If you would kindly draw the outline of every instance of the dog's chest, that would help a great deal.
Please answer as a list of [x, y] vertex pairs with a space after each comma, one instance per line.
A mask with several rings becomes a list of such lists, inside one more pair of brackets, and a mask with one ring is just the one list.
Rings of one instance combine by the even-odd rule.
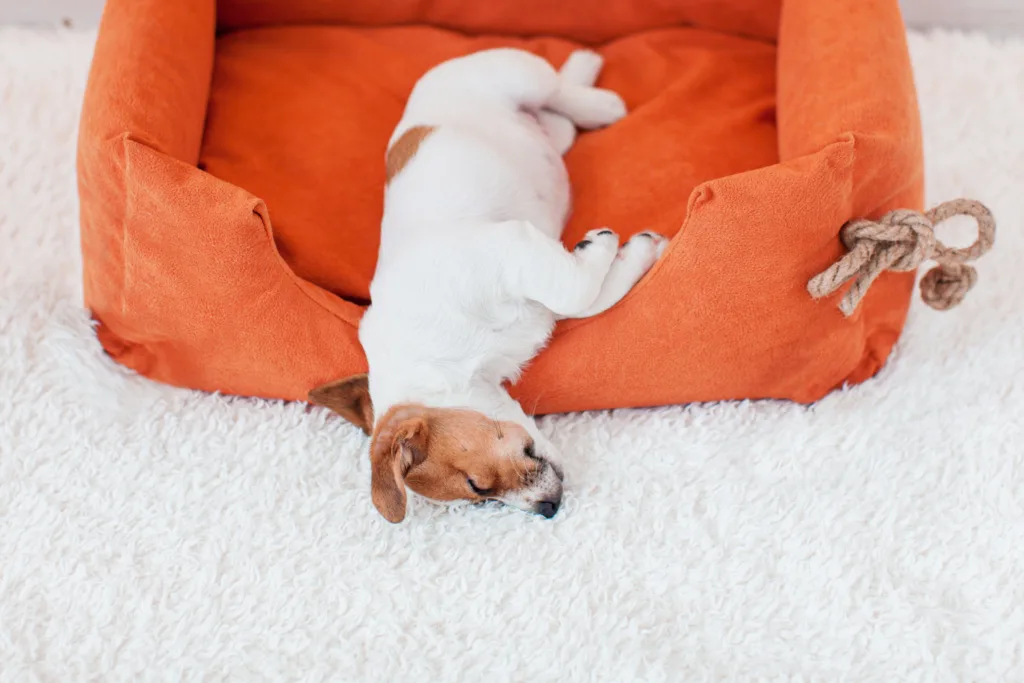
[[476, 373], [496, 382], [517, 378], [523, 366], [531, 360], [547, 342], [554, 326], [554, 315], [542, 306], [532, 302], [507, 302], [478, 311], [473, 317], [476, 323], [475, 359], [478, 365]]

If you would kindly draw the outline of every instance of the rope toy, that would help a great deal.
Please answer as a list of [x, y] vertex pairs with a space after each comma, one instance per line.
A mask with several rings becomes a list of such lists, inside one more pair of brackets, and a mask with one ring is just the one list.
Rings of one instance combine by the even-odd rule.
[[[862, 219], [852, 220], [843, 226], [839, 236], [849, 252], [829, 268], [811, 279], [807, 287], [812, 297], [818, 299], [832, 294], [850, 280], [855, 281], [839, 303], [839, 308], [846, 317], [852, 314], [874, 280], [884, 271], [913, 271], [926, 260], [935, 260], [938, 265], [926, 274], [920, 284], [922, 300], [936, 310], [946, 310], [959, 304], [977, 280], [977, 271], [967, 263], [975, 260], [991, 249], [995, 234], [995, 222], [991, 211], [979, 202], [967, 199], [958, 199], [941, 204], [924, 214], [906, 209], [892, 211], [877, 221]], [[947, 247], [935, 237], [935, 226], [956, 215], [971, 216], [977, 223], [978, 237], [972, 245], [963, 249]]]

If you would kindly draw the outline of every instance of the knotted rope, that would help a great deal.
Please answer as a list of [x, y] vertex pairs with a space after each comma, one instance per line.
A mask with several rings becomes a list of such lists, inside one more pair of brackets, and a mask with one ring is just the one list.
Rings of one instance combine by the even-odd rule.
[[[811, 279], [807, 289], [815, 299], [830, 295], [851, 279], [855, 281], [838, 305], [845, 317], [852, 314], [874, 280], [885, 270], [913, 271], [925, 260], [935, 260], [938, 265], [927, 273], [920, 283], [922, 299], [934, 309], [945, 310], [958, 305], [977, 280], [977, 272], [967, 263], [978, 258], [992, 248], [995, 232], [995, 221], [988, 208], [974, 200], [958, 199], [941, 204], [924, 214], [910, 210], [894, 210], [877, 221], [856, 219], [843, 226], [839, 236], [849, 252], [829, 268]], [[973, 217], [977, 224], [978, 238], [970, 247], [960, 249], [947, 247], [935, 237], [934, 227], [957, 214]]]

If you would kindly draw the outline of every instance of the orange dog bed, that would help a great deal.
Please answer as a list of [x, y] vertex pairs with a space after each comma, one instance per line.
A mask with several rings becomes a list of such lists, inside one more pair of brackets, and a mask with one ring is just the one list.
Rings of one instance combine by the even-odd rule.
[[808, 296], [807, 281], [846, 253], [838, 235], [846, 221], [922, 204], [922, 155], [917, 105], [897, 0], [608, 0], [599, 4], [583, 0], [388, 0], [108, 0], [84, 104], [79, 153], [85, 292], [103, 346], [116, 360], [160, 382], [226, 393], [302, 400], [319, 383], [366, 370], [356, 334], [375, 264], [384, 184], [385, 145], [417, 77], [446, 58], [497, 45], [523, 46], [559, 65], [576, 45], [592, 45], [607, 58], [600, 85], [621, 92], [631, 112], [609, 129], [584, 134], [566, 157], [576, 201], [564, 242], [572, 245], [590, 228], [608, 225], [624, 237], [649, 228], [674, 237], [663, 259], [622, 303], [598, 318], [564, 323], [512, 392], [530, 410], [546, 412], [765, 397], [811, 402], [844, 383], [862, 381], [880, 369], [904, 324], [914, 273], [882, 274], [849, 318], [836, 308], [841, 293], [817, 301]]

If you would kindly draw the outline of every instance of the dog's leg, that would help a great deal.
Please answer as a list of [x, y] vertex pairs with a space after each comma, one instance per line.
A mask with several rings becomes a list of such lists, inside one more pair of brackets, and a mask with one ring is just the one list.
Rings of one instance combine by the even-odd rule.
[[587, 129], [599, 128], [617, 121], [626, 115], [626, 107], [621, 97], [615, 92], [605, 89], [593, 87], [603, 65], [603, 59], [599, 54], [585, 50], [577, 50], [572, 53], [559, 71], [561, 86], [553, 95], [547, 104], [547, 108], [564, 116], [580, 128]]
[[545, 59], [525, 51], [512, 48], [496, 48], [475, 53], [443, 64], [436, 68], [435, 79], [442, 79], [448, 89], [463, 89], [476, 96], [483, 96], [504, 103], [513, 110], [524, 110], [535, 112], [540, 111], [562, 84], [559, 74]]
[[586, 53], [567, 60], [567, 74], [571, 79], [564, 78], [544, 59], [525, 51], [507, 48], [498, 48], [473, 54], [439, 67], [435, 77], [459, 82], [477, 93], [499, 98], [514, 109], [522, 109], [537, 113], [546, 108], [573, 121], [580, 128], [591, 129], [609, 125], [626, 115], [625, 104], [619, 95], [611, 91], [576, 82], [578, 78], [584, 82], [601, 69], [600, 57]]
[[[562, 83], [588, 87], [594, 86], [603, 65], [603, 58], [597, 53], [587, 50], [574, 50], [559, 70], [558, 75]], [[559, 155], [564, 155], [574, 144], [577, 133], [576, 124], [566, 116], [546, 108], [538, 112], [538, 119]]]
[[580, 128], [590, 130], [607, 126], [623, 118], [627, 112], [625, 103], [618, 94], [610, 90], [566, 83], [556, 91], [547, 103], [546, 107], [569, 118]]
[[595, 316], [607, 310], [620, 301], [647, 272], [660, 257], [668, 243], [666, 238], [651, 232], [644, 232], [636, 235], [622, 246], [603, 283], [599, 294], [590, 306], [574, 314], [558, 316], [562, 318], [582, 318]]
[[618, 251], [618, 236], [609, 229], [593, 230], [569, 253], [558, 240], [545, 234], [531, 223], [524, 221], [509, 221], [494, 228], [494, 232], [489, 232], [483, 247], [493, 258], [481, 260], [484, 268], [498, 267], [501, 281], [508, 295], [537, 302], [559, 316], [575, 316], [591, 307], [597, 298]]
[[581, 86], [590, 87], [594, 86], [604, 63], [603, 57], [597, 53], [589, 50], [579, 49], [572, 52], [563, 64], [558, 73], [563, 82]]
[[537, 112], [537, 117], [540, 124], [555, 150], [560, 156], [564, 156], [575, 142], [577, 131], [575, 124], [569, 119], [562, 115], [547, 109]]

